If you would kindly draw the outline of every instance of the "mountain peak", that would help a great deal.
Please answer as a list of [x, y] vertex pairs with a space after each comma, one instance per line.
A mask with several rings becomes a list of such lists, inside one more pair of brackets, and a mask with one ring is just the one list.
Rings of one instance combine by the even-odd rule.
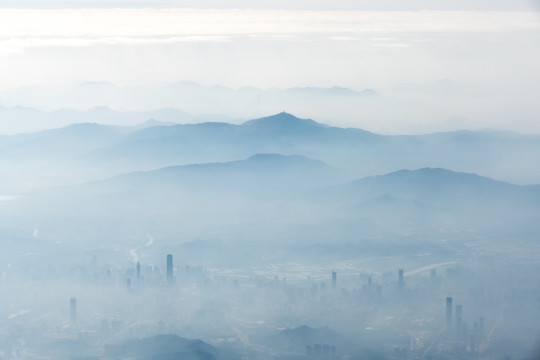
[[262, 128], [266, 130], [285, 130], [289, 131], [294, 130], [304, 130], [308, 128], [319, 127], [327, 127], [324, 125], [316, 122], [310, 119], [302, 119], [284, 111], [283, 112], [270, 116], [256, 119], [248, 121], [242, 124], [244, 126]]
[[284, 110], [284, 111], [281, 112], [276, 114], [265, 117], [252, 120], [250, 121], [267, 120], [284, 120], [295, 121], [302, 120], [294, 115], [290, 113], [289, 113]]
[[173, 122], [166, 122], [157, 120], [153, 118], [151, 118], [149, 119], [136, 125], [135, 124], [135, 128], [140, 129], [149, 128], [147, 127], [164, 126], [168, 126], [175, 125], [175, 123]]

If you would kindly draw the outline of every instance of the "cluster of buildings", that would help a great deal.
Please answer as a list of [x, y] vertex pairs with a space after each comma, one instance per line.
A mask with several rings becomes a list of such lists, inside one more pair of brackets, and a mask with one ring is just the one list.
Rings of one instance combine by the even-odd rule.
[[[90, 281], [90, 276], [76, 287], [62, 288], [64, 292], [46, 294], [54, 300], [61, 296], [69, 300], [69, 310], [63, 314], [51, 312], [49, 304], [35, 297], [36, 309], [32, 308], [31, 297], [25, 299], [29, 311], [9, 315], [4, 324], [14, 336], [23, 337], [32, 334], [22, 326], [29, 323], [36, 334], [44, 333], [51, 337], [75, 337], [101, 347], [106, 343], [161, 334], [175, 334], [189, 338], [199, 338], [214, 344], [225, 344], [237, 349], [264, 349], [261, 335], [302, 325], [331, 328], [348, 340], [348, 346], [330, 341], [306, 340], [289, 352], [310, 359], [345, 359], [361, 349], [372, 348], [387, 359], [449, 359], [453, 358], [492, 359], [493, 339], [522, 335], [512, 330], [523, 326], [533, 326], [539, 312], [531, 301], [540, 291], [527, 293], [531, 298], [520, 297], [517, 289], [509, 289], [499, 282], [498, 288], [492, 288], [482, 273], [467, 268], [447, 267], [446, 276], [439, 276], [434, 268], [419, 272], [396, 269], [387, 273], [372, 273], [330, 269], [302, 278], [290, 274], [289, 278], [254, 269], [239, 271], [212, 269], [189, 265], [175, 267], [172, 254], [166, 254], [163, 272], [156, 266], [137, 263], [121, 271], [107, 269], [106, 281]], [[2, 287], [9, 291], [9, 284], [3, 282]], [[511, 278], [513, 284], [521, 283]]]

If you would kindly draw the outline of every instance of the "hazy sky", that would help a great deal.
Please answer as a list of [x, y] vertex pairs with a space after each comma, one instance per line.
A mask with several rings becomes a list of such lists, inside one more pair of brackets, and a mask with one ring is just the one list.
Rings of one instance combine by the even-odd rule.
[[142, 84], [189, 80], [208, 85], [272, 87], [319, 86], [343, 86], [355, 89], [373, 88], [389, 95], [398, 84], [410, 83], [426, 86], [444, 78], [488, 94], [496, 102], [501, 100], [530, 116], [529, 123], [536, 121], [538, 112], [533, 113], [540, 88], [540, 8], [537, 1], [411, 1], [405, 9], [401, 1], [304, 1], [290, 2], [208, 0], [200, 2], [178, 1], [17, 1], [3, 1], [0, 16], [0, 90], [34, 84], [52, 85], [88, 81], [109, 81], [119, 85]]

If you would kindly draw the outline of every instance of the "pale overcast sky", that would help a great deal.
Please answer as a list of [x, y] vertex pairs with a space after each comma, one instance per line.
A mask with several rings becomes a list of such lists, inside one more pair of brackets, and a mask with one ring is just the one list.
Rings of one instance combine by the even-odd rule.
[[109, 81], [119, 85], [142, 84], [189, 80], [208, 85], [269, 87], [342, 86], [357, 89], [372, 88], [384, 93], [391, 93], [395, 86], [404, 83], [426, 85], [445, 79], [479, 89], [492, 97], [494, 102], [506, 101], [506, 110], [526, 115], [526, 123], [539, 122], [535, 103], [540, 90], [540, 17], [538, 1], [498, 1], [494, 0], [458, 1], [410, 1], [405, 9], [401, 1], [229, 1], [225, 0], [191, 1], [41, 1], [3, 1], [0, 13], [0, 90], [34, 84], [50, 85], [91, 81]]
[[271, 9], [309, 9], [374, 10], [506, 10], [539, 10], [540, 4], [539, 0], [410, 0], [293, 0], [156, 0], [32, 0], [3, 0], [0, 7], [9, 8], [95, 8], [125, 7], [132, 8], [169, 8], [173, 7], [196, 8], [248, 8]]

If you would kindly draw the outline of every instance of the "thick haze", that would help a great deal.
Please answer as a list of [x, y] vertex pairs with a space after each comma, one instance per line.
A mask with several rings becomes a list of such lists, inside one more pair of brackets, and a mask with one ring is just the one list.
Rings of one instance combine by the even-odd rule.
[[[210, 86], [216, 85], [237, 88], [252, 86], [260, 89], [302, 87], [346, 87], [355, 90], [373, 89], [386, 99], [384, 105], [353, 106], [336, 103], [285, 109], [300, 116], [315, 118], [328, 123], [390, 133], [427, 132], [457, 128], [495, 128], [538, 133], [540, 111], [536, 103], [540, 87], [540, 16], [537, 2], [474, 1], [470, 2], [415, 2], [405, 7], [399, 2], [383, 2], [376, 6], [369, 2], [298, 2], [286, 6], [279, 2], [160, 2], [154, 3], [125, 1], [105, 2], [63, 1], [7, 1], [0, 10], [0, 91], [31, 85], [55, 86], [91, 81], [108, 81], [120, 86], [168, 83], [187, 80]], [[50, 109], [58, 108], [58, 103], [36, 103], [30, 99], [0, 94], [0, 106], [37, 106]], [[283, 110], [273, 108], [259, 113], [226, 109], [225, 115], [246, 120]], [[138, 100], [122, 105], [124, 110], [153, 110], [161, 104], [141, 104]], [[85, 105], [119, 107], [90, 97], [83, 100]], [[210, 102], [197, 113], [215, 113], [215, 104]], [[63, 104], [63, 107], [81, 107], [81, 104]], [[459, 125], [451, 127], [447, 124], [458, 119]], [[178, 104], [163, 104], [177, 109]]]
[[163, 360], [174, 359], [197, 360], [412, 360], [457, 359], [480, 360], [540, 360], [540, 78], [540, 9], [538, 1], [470, 0], [295, 1], [275, 0], [110, 0], [0, 0], [0, 360]]
[[[517, 182], [539, 184], [540, 136], [490, 131], [463, 131], [413, 136], [383, 136], [360, 130], [333, 127], [285, 113], [237, 124], [213, 122], [187, 125], [150, 122], [135, 127], [80, 124], [28, 134], [0, 136], [0, 292], [0, 355], [6, 359], [190, 359], [195, 360], [262, 359], [335, 360], [360, 359], [537, 359], [540, 334], [539, 283], [540, 185], [516, 185]], [[115, 113], [99, 111], [90, 114], [113, 117]]]

